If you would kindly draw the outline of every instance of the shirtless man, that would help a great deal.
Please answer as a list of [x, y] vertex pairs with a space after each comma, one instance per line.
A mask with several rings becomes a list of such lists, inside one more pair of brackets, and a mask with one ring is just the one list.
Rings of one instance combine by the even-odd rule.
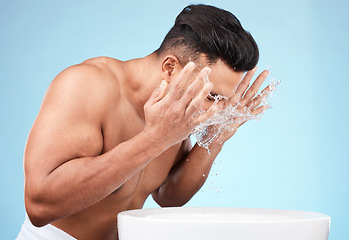
[[[267, 71], [262, 72], [249, 88], [250, 81], [255, 72], [259, 56], [257, 46], [251, 35], [242, 28], [239, 21], [230, 13], [214, 7], [202, 5], [190, 5], [182, 11], [159, 49], [146, 57], [123, 62], [107, 57], [94, 58], [66, 69], [54, 79], [48, 89], [27, 141], [24, 158], [25, 178], [25, 204], [29, 220], [23, 226], [18, 239], [55, 239], [50, 231], [62, 231], [58, 234], [66, 234], [64, 239], [94, 239], [102, 240], [117, 239], [117, 214], [122, 211], [141, 208], [150, 194], [161, 207], [181, 206], [188, 202], [204, 183], [214, 161], [226, 141], [233, 135], [240, 124], [231, 127], [231, 131], [224, 132], [210, 144], [210, 154], [203, 148], [196, 145], [192, 148], [189, 136], [195, 127], [221, 109], [229, 105], [238, 105], [240, 110], [248, 107], [255, 116], [265, 110], [266, 106], [260, 106], [261, 96], [255, 94], [267, 75]], [[213, 97], [218, 94], [225, 96], [218, 104], [213, 104]], [[205, 81], [208, 75], [211, 82]], [[268, 94], [267, 88], [262, 95]], [[197, 113], [205, 109], [203, 114]]]

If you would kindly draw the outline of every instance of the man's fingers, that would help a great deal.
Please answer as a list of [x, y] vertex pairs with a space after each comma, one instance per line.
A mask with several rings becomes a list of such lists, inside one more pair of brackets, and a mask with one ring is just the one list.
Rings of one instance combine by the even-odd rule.
[[235, 93], [235, 94], [240, 96], [241, 97], [244, 93], [248, 87], [252, 78], [255, 73], [257, 69], [257, 65], [256, 67], [249, 71], [248, 71], [239, 85]]
[[241, 98], [242, 97], [238, 94], [234, 94], [226, 103], [227, 106], [231, 105], [231, 106], [235, 107], [239, 102]]
[[234, 95], [228, 100], [227, 104], [230, 105], [235, 106], [237, 105], [244, 94], [246, 90], [249, 86], [251, 80], [257, 69], [257, 66], [251, 70], [247, 72], [243, 79], [238, 86], [237, 90], [236, 90]]
[[261, 103], [264, 98], [265, 100], [270, 93], [271, 91], [271, 89], [268, 84], [268, 86], [256, 97], [257, 98], [252, 99], [248, 105], [246, 106], [251, 110], [255, 108]]
[[191, 101], [187, 107], [185, 112], [185, 116], [191, 117], [201, 106], [201, 105], [207, 97], [209, 93], [212, 89], [213, 85], [211, 82], [206, 82], [203, 86], [201, 90], [197, 96]]
[[263, 105], [251, 111], [253, 115], [257, 116], [258, 115], [267, 110], [268, 108], [269, 110], [269, 106], [267, 105]]
[[205, 112], [196, 117], [195, 121], [199, 124], [200, 123], [204, 122], [210, 118], [215, 114], [221, 110], [221, 108], [215, 104], [211, 104], [213, 105]]
[[181, 100], [183, 107], [187, 107], [192, 99], [193, 99], [198, 95], [206, 81], [208, 80], [208, 75], [210, 74], [211, 70], [210, 68], [206, 67], [198, 74], [198, 75], [194, 80], [189, 86], [182, 97]]
[[269, 75], [269, 71], [265, 70], [257, 77], [257, 78], [251, 86], [246, 92], [242, 100], [243, 102], [242, 104], [249, 102], [255, 95], [258, 91], [260, 87], [264, 81], [267, 76]]
[[192, 78], [192, 73], [195, 67], [195, 63], [193, 62], [189, 62], [182, 70], [179, 74], [178, 77], [174, 80], [173, 84], [169, 93], [169, 97], [171, 97], [176, 100], [180, 98], [184, 91], [187, 86], [188, 81]]
[[154, 90], [151, 96], [147, 102], [146, 105], [152, 105], [161, 100], [164, 96], [165, 95], [168, 84], [167, 81], [163, 80], [162, 81], [159, 87]]

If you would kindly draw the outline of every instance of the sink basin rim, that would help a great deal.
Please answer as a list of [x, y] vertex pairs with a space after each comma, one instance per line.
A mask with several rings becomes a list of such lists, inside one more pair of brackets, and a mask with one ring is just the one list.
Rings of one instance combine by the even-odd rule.
[[[220, 207], [165, 207], [167, 208], [162, 208], [140, 209], [125, 211], [118, 214], [118, 217], [125, 218], [131, 218], [135, 220], [157, 222], [157, 221], [166, 222], [185, 222], [208, 223], [206, 222], [215, 223], [231, 223], [250, 224], [261, 223], [259, 224], [268, 223], [285, 223], [309, 221], [317, 221], [330, 220], [330, 216], [322, 213], [306, 211], [273, 209], [255, 208], [242, 208]], [[279, 219], [249, 220], [240, 220], [228, 219], [229, 214], [232, 215], [236, 214], [245, 215], [258, 214], [263, 218], [263, 214], [270, 218], [270, 216], [275, 217], [279, 217]], [[217, 215], [217, 210], [224, 214], [222, 219], [203, 218], [200, 216], [205, 216], [209, 217], [215, 214]], [[185, 218], [188, 213], [192, 214], [196, 214], [195, 219], [193, 217], [189, 218]], [[173, 216], [182, 214], [183, 213], [185, 215], [181, 218], [176, 218]], [[171, 213], [171, 218], [163, 217], [163, 216]], [[249, 216], [243, 216], [246, 218]]]

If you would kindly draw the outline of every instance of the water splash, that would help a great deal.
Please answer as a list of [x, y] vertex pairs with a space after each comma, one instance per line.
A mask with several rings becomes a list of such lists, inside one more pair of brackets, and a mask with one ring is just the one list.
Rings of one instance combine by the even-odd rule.
[[[210, 118], [206, 121], [196, 126], [192, 134], [196, 139], [198, 145], [207, 149], [210, 154], [209, 145], [224, 132], [226, 131], [237, 130], [232, 128], [233, 123], [235, 126], [247, 121], [254, 119], [255, 120], [260, 120], [265, 111], [257, 115], [255, 115], [251, 112], [249, 108], [245, 107], [243, 110], [239, 108], [239, 105], [233, 106], [230, 105], [224, 109], [223, 109]], [[271, 109], [270, 99], [273, 95], [276, 90], [277, 85], [281, 82], [271, 78], [269, 85], [270, 93], [266, 95], [262, 93], [258, 93], [255, 97], [260, 96], [262, 97], [260, 105], [268, 105]], [[225, 96], [218, 95], [214, 97], [214, 101], [215, 100], [213, 104], [217, 104], [221, 100], [227, 99]], [[201, 114], [205, 111], [199, 111], [198, 114]]]

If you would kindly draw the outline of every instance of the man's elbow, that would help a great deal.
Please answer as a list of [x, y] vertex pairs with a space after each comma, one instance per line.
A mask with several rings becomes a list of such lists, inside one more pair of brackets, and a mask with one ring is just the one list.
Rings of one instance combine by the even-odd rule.
[[176, 200], [178, 201], [170, 200], [172, 201], [168, 201], [156, 202], [158, 203], [160, 207], [181, 207], [185, 205], [188, 201], [180, 201]]
[[32, 204], [26, 204], [26, 211], [31, 222], [34, 226], [38, 227], [42, 227], [50, 223], [51, 222], [51, 218], [47, 212], [43, 210], [43, 207], [39, 206], [32, 206]]
[[161, 207], [181, 207], [185, 205], [190, 199], [179, 199], [178, 197], [174, 197], [164, 196], [164, 194], [160, 195], [158, 191], [152, 194], [152, 196], [155, 202]]
[[36, 198], [32, 197], [26, 193], [25, 196], [25, 206], [27, 214], [32, 224], [37, 227], [42, 227], [46, 225], [55, 220], [53, 216], [54, 216], [53, 212], [50, 209], [47, 204], [43, 203], [45, 202]]
[[180, 199], [176, 200], [168, 201], [161, 205], [163, 206], [160, 207], [181, 207], [185, 205], [189, 200], [178, 200]]

